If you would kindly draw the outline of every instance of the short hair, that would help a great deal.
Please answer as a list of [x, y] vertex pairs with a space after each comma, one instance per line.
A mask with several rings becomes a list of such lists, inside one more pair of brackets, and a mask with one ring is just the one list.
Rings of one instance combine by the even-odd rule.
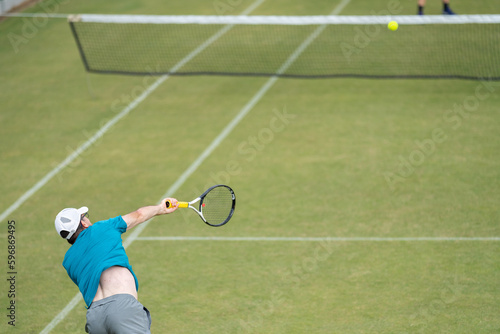
[[[78, 227], [77, 229], [70, 239], [67, 239], [68, 243], [69, 243], [72, 245], [73, 245], [80, 233], [80, 232], [84, 230], [84, 228], [81, 222], [80, 222]], [[61, 231], [60, 233], [61, 237], [66, 238], [69, 233], [68, 231]]]

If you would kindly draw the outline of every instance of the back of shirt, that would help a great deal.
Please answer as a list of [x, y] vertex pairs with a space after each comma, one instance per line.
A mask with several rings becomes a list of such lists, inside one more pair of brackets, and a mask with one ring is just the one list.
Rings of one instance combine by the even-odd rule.
[[130, 265], [122, 243], [121, 234], [127, 230], [127, 225], [121, 216], [104, 221], [100, 221], [95, 223], [80, 233], [74, 244], [70, 247], [65, 256], [63, 261], [63, 265], [69, 276], [78, 287], [82, 294], [88, 308], [90, 306], [98, 289], [100, 277], [102, 272], [112, 266], [121, 266], [129, 269], [135, 279], [136, 289], [139, 287], [137, 279]]

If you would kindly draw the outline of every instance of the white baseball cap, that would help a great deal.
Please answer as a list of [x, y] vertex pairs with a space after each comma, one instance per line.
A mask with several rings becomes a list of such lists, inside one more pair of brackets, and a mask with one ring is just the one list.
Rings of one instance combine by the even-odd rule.
[[[64, 238], [69, 240], [73, 235], [76, 231], [79, 226], [81, 219], [82, 215], [88, 212], [88, 207], [82, 207], [78, 209], [72, 208], [66, 208], [59, 212], [55, 220], [55, 226], [56, 230], [60, 236]], [[65, 237], [61, 234], [63, 232], [69, 232]]]

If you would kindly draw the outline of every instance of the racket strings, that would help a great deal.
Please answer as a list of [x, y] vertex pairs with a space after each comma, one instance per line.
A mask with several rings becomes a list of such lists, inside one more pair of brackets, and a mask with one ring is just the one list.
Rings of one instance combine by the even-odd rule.
[[224, 187], [216, 187], [210, 191], [206, 194], [201, 205], [201, 211], [207, 223], [214, 225], [222, 224], [224, 222], [229, 218], [232, 212], [233, 206], [233, 197], [232, 193], [228, 188]]

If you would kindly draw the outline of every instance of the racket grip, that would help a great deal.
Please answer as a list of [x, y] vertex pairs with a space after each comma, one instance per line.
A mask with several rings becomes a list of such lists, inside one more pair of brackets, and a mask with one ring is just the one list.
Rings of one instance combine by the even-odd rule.
[[[178, 202], [178, 207], [181, 208], [187, 208], [189, 205], [189, 203], [187, 202]], [[169, 208], [173, 205], [172, 204], [168, 199], [165, 203], [167, 208]]]

